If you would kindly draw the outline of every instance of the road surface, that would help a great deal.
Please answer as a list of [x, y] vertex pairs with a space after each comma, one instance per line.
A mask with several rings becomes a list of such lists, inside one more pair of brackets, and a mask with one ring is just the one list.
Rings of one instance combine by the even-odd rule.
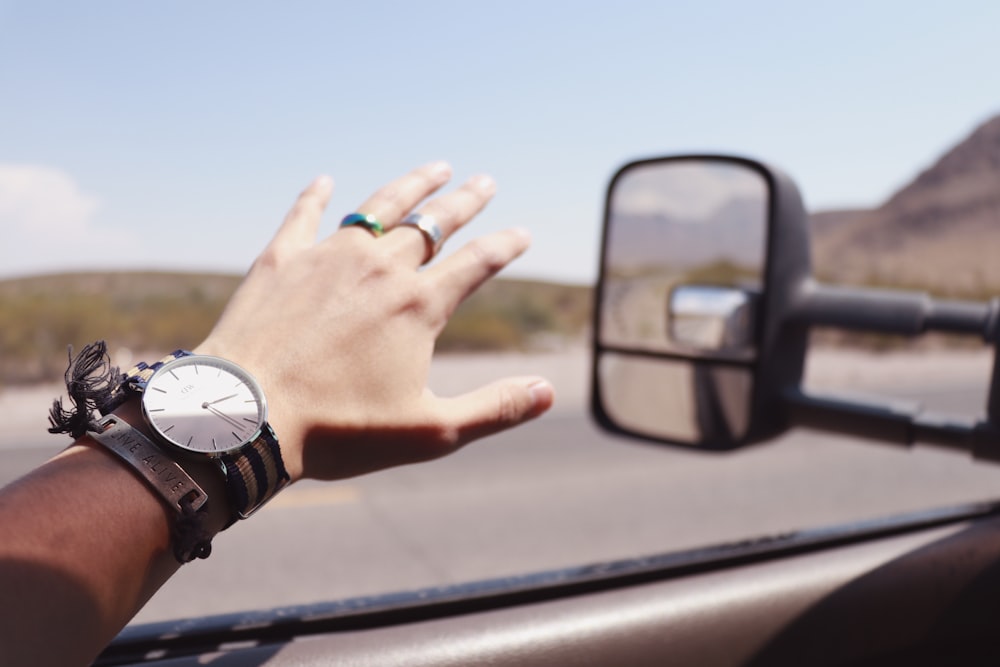
[[[774, 442], [727, 455], [711, 455], [625, 441], [598, 432], [585, 413], [585, 357], [578, 355], [554, 414], [522, 428], [485, 440], [441, 461], [395, 469], [334, 484], [301, 483], [285, 492], [252, 519], [217, 538], [212, 558], [186, 566], [138, 616], [137, 622], [313, 602], [462, 582], [700, 546], [800, 528], [815, 527], [1000, 496], [1000, 466], [974, 462], [962, 454], [928, 448], [903, 449], [797, 430]], [[863, 375], [892, 380], [901, 395], [920, 393], [942, 410], [974, 413], [982, 402], [982, 383], [952, 365], [919, 388], [908, 380], [905, 359], [898, 368]], [[0, 440], [1, 483], [40, 462], [60, 445], [59, 441], [25, 435], [20, 441]], [[481, 373], [522, 372], [510, 359], [494, 367], [469, 357], [434, 380], [442, 394], [476, 384]], [[836, 363], [828, 374], [836, 382], [839, 372], [854, 385], [865, 384], [844, 363]], [[556, 374], [564, 371], [527, 358], [526, 365]], [[967, 364], [978, 369], [989, 361], [983, 357]]]

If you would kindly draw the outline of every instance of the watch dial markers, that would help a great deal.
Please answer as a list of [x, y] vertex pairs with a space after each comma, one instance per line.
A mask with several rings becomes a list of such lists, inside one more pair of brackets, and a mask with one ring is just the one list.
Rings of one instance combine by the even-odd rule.
[[[164, 439], [181, 448], [208, 453], [222, 453], [249, 441], [257, 432], [265, 420], [266, 410], [261, 393], [255, 381], [240, 368], [224, 360], [200, 356], [180, 358], [169, 363], [151, 377], [142, 399], [145, 416], [150, 424]], [[200, 367], [216, 368], [216, 374], [200, 373]]]

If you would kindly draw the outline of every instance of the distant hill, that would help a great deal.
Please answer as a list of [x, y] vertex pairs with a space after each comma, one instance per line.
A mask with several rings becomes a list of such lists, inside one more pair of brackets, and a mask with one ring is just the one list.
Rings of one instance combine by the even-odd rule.
[[945, 296], [983, 298], [1000, 294], [1000, 115], [978, 126], [970, 135], [875, 210], [819, 212], [813, 215], [814, 267], [817, 275], [828, 281], [858, 284], [899, 286], [923, 289]]
[[[66, 367], [66, 346], [72, 344], [76, 348], [100, 338], [108, 341], [110, 350], [132, 349], [141, 358], [197, 345], [209, 332], [241, 278], [230, 275], [149, 272], [110, 272], [49, 275], [0, 281], [0, 385], [54, 380], [61, 377]], [[462, 304], [439, 339], [438, 351], [534, 350], [559, 345], [568, 340], [581, 340], [590, 321], [591, 288], [520, 280], [497, 279], [489, 282]]]

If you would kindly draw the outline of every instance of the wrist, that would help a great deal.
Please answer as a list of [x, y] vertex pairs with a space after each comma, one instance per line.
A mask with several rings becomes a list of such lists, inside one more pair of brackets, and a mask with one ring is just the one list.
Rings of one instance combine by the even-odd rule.
[[195, 354], [212, 356], [230, 360], [245, 369], [255, 378], [267, 398], [268, 412], [267, 419], [279, 443], [283, 465], [290, 479], [289, 485], [303, 478], [303, 445], [304, 437], [296, 426], [297, 422], [293, 419], [294, 413], [285, 408], [290, 392], [281, 390], [277, 381], [266, 372], [267, 365], [258, 361], [255, 357], [242, 352], [236, 351], [211, 336], [191, 351]]

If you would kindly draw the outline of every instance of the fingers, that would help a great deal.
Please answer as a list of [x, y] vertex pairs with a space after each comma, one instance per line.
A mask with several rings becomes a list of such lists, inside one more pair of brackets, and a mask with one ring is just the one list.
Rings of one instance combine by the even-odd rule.
[[325, 175], [317, 178], [301, 193], [292, 208], [286, 216], [270, 245], [270, 249], [280, 254], [312, 246], [315, 242], [322, 214], [329, 202], [333, 189], [333, 180]]
[[[449, 194], [430, 200], [418, 210], [419, 214], [432, 216], [440, 228], [442, 242], [477, 215], [486, 205], [496, 192], [495, 182], [489, 176], [481, 175], [470, 179], [459, 188]], [[418, 265], [430, 260], [433, 249], [424, 234], [413, 225], [397, 225], [389, 235], [381, 242], [402, 261]]]
[[[356, 210], [361, 213], [375, 215], [386, 231], [390, 229], [421, 201], [436, 191], [448, 181], [452, 172], [450, 165], [444, 162], [435, 162], [420, 167], [382, 187]], [[343, 230], [353, 233], [370, 233], [362, 227], [354, 226]]]
[[554, 389], [545, 379], [537, 377], [520, 377], [501, 380], [456, 398], [443, 399], [445, 413], [453, 420], [457, 441], [453, 445], [457, 447], [476, 439], [497, 433], [539, 416], [550, 408], [554, 401]]
[[425, 271], [420, 277], [429, 281], [428, 290], [439, 296], [445, 309], [444, 316], [449, 316], [463, 299], [525, 251], [531, 243], [530, 235], [526, 230], [514, 228], [472, 240], [450, 256]]

